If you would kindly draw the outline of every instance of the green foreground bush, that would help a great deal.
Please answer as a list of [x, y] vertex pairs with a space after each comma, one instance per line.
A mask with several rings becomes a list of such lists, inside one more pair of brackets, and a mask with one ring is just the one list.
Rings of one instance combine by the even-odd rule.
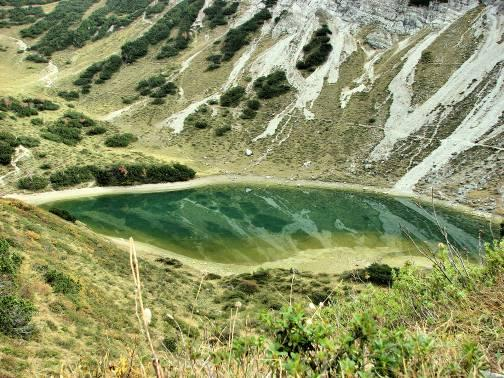
[[[285, 306], [279, 311], [264, 312], [260, 317], [261, 327], [255, 336], [238, 337], [232, 343], [231, 352], [227, 347], [211, 352], [216, 366], [230, 366], [229, 361], [235, 361], [235, 366], [245, 365], [254, 370], [253, 362], [260, 364], [259, 372], [266, 375], [281, 371], [287, 376], [382, 377], [427, 376], [479, 376], [482, 370], [489, 369], [490, 359], [494, 367], [504, 362], [501, 352], [504, 320], [499, 315], [498, 308], [503, 309], [502, 303], [494, 307], [497, 313], [482, 315], [473, 299], [492, 288], [494, 295], [504, 289], [504, 240], [487, 246], [483, 264], [460, 260], [444, 245], [435, 256], [436, 265], [430, 272], [408, 264], [398, 271], [385, 269], [383, 265], [375, 264], [369, 271], [376, 275], [380, 284], [386, 283], [389, 271], [394, 278], [390, 288], [369, 285], [353, 293], [345, 286], [336, 287], [330, 295], [332, 305], [320, 306], [312, 303], [307, 306], [296, 304]], [[490, 306], [495, 306], [497, 298], [480, 298]], [[468, 319], [468, 316], [484, 316], [486, 320], [484, 324], [476, 319]]]

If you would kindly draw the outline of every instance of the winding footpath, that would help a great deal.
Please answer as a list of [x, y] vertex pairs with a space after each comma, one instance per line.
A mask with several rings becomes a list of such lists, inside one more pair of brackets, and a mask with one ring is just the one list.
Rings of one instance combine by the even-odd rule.
[[6, 174], [2, 176], [0, 176], [0, 186], [5, 186], [5, 179], [10, 176], [14, 175], [14, 176], [18, 175], [21, 170], [18, 166], [17, 164], [22, 160], [31, 156], [31, 152], [25, 147], [21, 145], [16, 148], [15, 153], [14, 159], [12, 159], [11, 164], [12, 170], [10, 171]]

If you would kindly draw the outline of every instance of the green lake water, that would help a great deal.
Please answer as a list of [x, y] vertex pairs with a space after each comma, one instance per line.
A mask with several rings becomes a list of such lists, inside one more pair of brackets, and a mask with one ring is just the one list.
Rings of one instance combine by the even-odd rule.
[[[67, 210], [98, 233], [121, 238], [133, 237], [137, 240], [189, 257], [213, 262], [252, 265], [288, 258], [302, 252], [343, 249], [358, 256], [360, 250], [385, 250], [393, 254], [415, 254], [415, 248], [403, 231], [407, 230], [414, 239], [431, 246], [444, 241], [430, 205], [421, 206], [411, 200], [375, 194], [334, 190], [291, 187], [236, 186], [213, 186], [204, 188], [172, 192], [141, 194], [128, 194], [78, 199], [47, 204], [44, 208], [55, 207]], [[479, 247], [478, 236], [480, 230], [488, 230], [488, 225], [479, 219], [449, 210], [437, 208], [437, 221], [447, 232], [450, 238], [459, 248], [474, 252]]]

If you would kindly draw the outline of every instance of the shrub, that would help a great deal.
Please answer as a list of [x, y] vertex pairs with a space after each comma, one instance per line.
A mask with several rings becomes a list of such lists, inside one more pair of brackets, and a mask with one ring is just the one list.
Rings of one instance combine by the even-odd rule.
[[229, 4], [224, 0], [216, 0], [211, 6], [207, 7], [204, 11], [205, 15], [206, 15], [205, 20], [212, 29], [218, 26], [222, 25], [226, 25], [228, 21], [227, 17], [235, 13], [238, 9], [239, 3], [235, 1]]
[[23, 100], [23, 103], [27, 106], [31, 108], [33, 108], [39, 111], [55, 111], [59, 109], [59, 105], [49, 100], [40, 99], [36, 98], [28, 98]]
[[109, 80], [115, 72], [119, 71], [119, 70], [122, 65], [122, 60], [120, 56], [116, 55], [113, 55], [106, 60], [105, 60], [101, 66], [101, 72], [99, 78], [100, 81], [103, 82]]
[[329, 337], [333, 332], [333, 327], [316, 322], [311, 323], [306, 322], [307, 316], [301, 307], [295, 306], [289, 306], [283, 308], [275, 317], [268, 313], [264, 314], [261, 318], [262, 321], [273, 336], [274, 340], [278, 343], [277, 351], [281, 353], [286, 353], [289, 357], [293, 357], [299, 353], [304, 353], [313, 351]]
[[74, 186], [84, 182], [88, 182], [94, 179], [95, 173], [99, 170], [94, 166], [73, 166], [75, 167], [70, 167], [62, 171], [54, 172], [56, 173], [51, 174], [50, 179], [53, 188], [58, 189], [63, 187]]
[[155, 98], [151, 103], [151, 105], [160, 105], [165, 104], [166, 101], [162, 98]]
[[183, 266], [182, 262], [176, 259], [172, 258], [164, 257], [165, 258], [160, 258], [156, 259], [156, 261], [166, 265], [169, 266], [176, 268], [180, 268]]
[[258, 286], [256, 281], [252, 280], [241, 280], [236, 288], [240, 291], [248, 295], [251, 295], [259, 291], [259, 286]]
[[12, 147], [10, 143], [5, 142], [0, 139], [0, 164], [3, 165], [8, 165], [10, 164], [12, 159], [12, 155], [15, 151], [14, 147]]
[[260, 101], [256, 99], [250, 99], [252, 100], [248, 100], [246, 104], [249, 109], [254, 110], [256, 111], [260, 109], [261, 105]]
[[53, 123], [44, 131], [40, 134], [44, 138], [56, 142], [72, 146], [77, 145], [82, 139], [81, 128], [91, 127], [96, 125], [95, 121], [82, 113], [74, 111], [66, 111], [65, 114]]
[[284, 71], [275, 71], [269, 75], [261, 77], [256, 80], [253, 85], [258, 97], [262, 99], [268, 99], [276, 97], [288, 92], [291, 88], [287, 80], [286, 75]]
[[157, 75], [147, 78], [149, 79], [142, 80], [137, 84], [136, 91], [141, 91], [147, 89], [152, 89], [160, 86], [166, 83], [166, 78], [162, 75]]
[[5, 335], [18, 338], [29, 339], [35, 331], [35, 327], [31, 322], [32, 317], [36, 312], [36, 308], [31, 302], [13, 295], [9, 295], [5, 296], [0, 296], [0, 331]]
[[32, 125], [36, 126], [40, 126], [44, 124], [44, 123], [43, 119], [39, 118], [32, 118], [30, 121]]
[[105, 127], [101, 126], [96, 126], [91, 128], [85, 133], [90, 136], [101, 135], [107, 132], [107, 130]]
[[41, 132], [41, 137], [54, 142], [61, 143], [71, 146], [77, 145], [82, 139], [81, 133], [80, 129], [76, 128], [67, 127], [59, 125], [54, 125], [49, 127], [48, 127], [46, 131]]
[[245, 94], [245, 90], [242, 86], [238, 86], [233, 88], [232, 88], [227, 91], [221, 96], [220, 101], [220, 105], [224, 107], [234, 107], [238, 106], [242, 99]]
[[6, 131], [0, 131], [0, 142], [3, 142], [13, 147], [15, 147], [19, 144], [17, 144], [17, 139], [14, 134], [11, 133]]
[[49, 183], [49, 180], [44, 177], [38, 176], [29, 176], [31, 177], [27, 177], [19, 179], [17, 183], [17, 187], [20, 189], [35, 191], [41, 190], [45, 188], [46, 188]]
[[172, 164], [145, 165], [139, 164], [119, 165], [99, 170], [96, 175], [97, 185], [104, 186], [125, 186], [138, 184], [159, 183], [168, 182], [187, 181], [195, 177], [196, 172], [192, 169], [184, 165], [177, 163]]
[[427, 50], [424, 50], [421, 55], [420, 62], [420, 63], [425, 64], [433, 63], [434, 61], [434, 56], [432, 52]]
[[399, 269], [393, 268], [386, 264], [373, 263], [365, 269], [367, 276], [367, 280], [372, 283], [380, 285], [388, 286], [392, 285], [394, 275], [398, 275]]
[[36, 147], [40, 145], [40, 140], [37, 138], [26, 136], [19, 136], [16, 140], [16, 141], [18, 145], [22, 145], [26, 147], [31, 148]]
[[236, 28], [229, 30], [225, 38], [221, 49], [222, 53], [222, 61], [229, 61], [235, 54], [239, 50], [250, 42], [251, 35], [257, 31], [263, 25], [265, 21], [271, 18], [272, 16], [268, 9], [264, 8], [254, 15], [252, 18]]
[[132, 143], [138, 140], [138, 138], [134, 135], [130, 133], [125, 133], [121, 134], [117, 134], [106, 139], [105, 144], [108, 147], [114, 147], [112, 148], [121, 147], [126, 147]]
[[163, 98], [167, 96], [168, 95], [174, 95], [177, 93], [177, 89], [176, 85], [171, 82], [169, 82], [162, 85], [155, 91], [151, 93], [150, 92], [150, 97], [155, 98]]
[[9, 243], [5, 239], [0, 239], [0, 274], [4, 274], [15, 275], [18, 271], [21, 265], [22, 261], [22, 257], [18, 254], [14, 252], [9, 251], [10, 247]]
[[77, 218], [76, 218], [70, 213], [66, 210], [57, 208], [52, 208], [48, 210], [50, 211], [49, 212], [69, 222], [74, 223], [77, 221]]
[[30, 54], [25, 58], [27, 61], [31, 61], [35, 63], [48, 63], [49, 61], [50, 60], [46, 57], [37, 53], [33, 53], [35, 54]]
[[60, 91], [59, 93], [58, 91], [58, 96], [63, 98], [68, 101], [71, 101], [79, 99], [79, 93], [76, 91]]
[[[430, 4], [431, 0], [409, 0], [408, 5], [411, 6], [419, 6], [428, 7]], [[449, 1], [447, 0], [439, 0], [440, 3], [446, 3]]]
[[256, 116], [257, 112], [249, 108], [244, 108], [241, 113], [240, 118], [245, 119], [254, 119]]
[[231, 126], [227, 125], [226, 126], [218, 127], [215, 131], [215, 135], [219, 137], [224, 135], [228, 132], [231, 131]]
[[162, 342], [163, 347], [167, 349], [166, 350], [172, 353], [174, 353], [177, 351], [178, 341], [177, 337], [171, 336], [173, 335], [169, 335], [165, 337], [164, 338]]
[[304, 60], [298, 61], [297, 64], [297, 68], [301, 70], [312, 70], [326, 62], [333, 48], [330, 42], [329, 34], [332, 34], [327, 25], [323, 25], [322, 27], [317, 30], [312, 38], [308, 44], [303, 47], [304, 55]]
[[194, 125], [197, 129], [205, 129], [209, 127], [209, 126], [208, 122], [200, 120], [201, 121], [196, 121]]
[[46, 281], [53, 289], [55, 293], [59, 293], [67, 295], [76, 295], [80, 292], [81, 287], [80, 283], [74, 280], [67, 275], [54, 269], [50, 269], [43, 275]]

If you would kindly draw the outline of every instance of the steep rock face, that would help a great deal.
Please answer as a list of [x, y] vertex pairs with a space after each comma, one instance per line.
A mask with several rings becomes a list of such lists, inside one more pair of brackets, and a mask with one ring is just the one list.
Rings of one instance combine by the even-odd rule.
[[[502, 139], [504, 96], [502, 60], [504, 56], [504, 16], [501, 2], [489, 1], [484, 5], [474, 0], [434, 2], [428, 7], [410, 7], [407, 0], [280, 0], [271, 8], [272, 20], [266, 23], [234, 62], [232, 70], [219, 91], [172, 115], [158, 125], [171, 127], [177, 134], [184, 130], [184, 120], [210, 99], [216, 99], [225, 90], [248, 81], [247, 92], [253, 97], [253, 80], [282, 69], [294, 90], [288, 103], [273, 110], [259, 132], [249, 131], [240, 135], [246, 146], [255, 144], [254, 150], [262, 150], [250, 167], [260, 167], [272, 156], [285, 154], [285, 146], [303, 144], [299, 139], [309, 136], [322, 151], [328, 142], [313, 133], [305, 122], [315, 124], [332, 123], [336, 125], [349, 124], [346, 133], [360, 134], [363, 128], [374, 129], [361, 137], [351, 138], [352, 142], [367, 146], [346, 153], [346, 162], [327, 151], [324, 165], [333, 158], [338, 170], [346, 170], [345, 179], [365, 183], [373, 183], [373, 176], [386, 177], [384, 185], [392, 185], [397, 192], [430, 191], [429, 184], [438, 183], [438, 196], [447, 197], [457, 189], [450, 174], [452, 160], [475, 148], [482, 150], [485, 156], [498, 162], [503, 150], [498, 141]], [[301, 72], [295, 65], [304, 55], [303, 48], [323, 23], [331, 30], [330, 41], [332, 49], [327, 60], [311, 72]], [[495, 198], [501, 187], [497, 169], [488, 168], [485, 176], [490, 194], [486, 209], [499, 206]], [[260, 0], [241, 3], [241, 14], [232, 22], [232, 27], [240, 26], [265, 6]], [[362, 124], [362, 117], [357, 114], [360, 105], [368, 108], [370, 124]], [[324, 166], [319, 177], [332, 178], [332, 169]], [[464, 177], [478, 181], [469, 171]], [[457, 197], [461, 202], [472, 202], [467, 198]], [[349, 67], [354, 70], [353, 77], [348, 77]], [[315, 160], [310, 166], [317, 166], [317, 157], [309, 156]], [[353, 65], [358, 57], [361, 67]], [[458, 164], [458, 169], [464, 171], [464, 164]], [[235, 135], [247, 125], [240, 125]], [[307, 154], [306, 148], [297, 153]]]

